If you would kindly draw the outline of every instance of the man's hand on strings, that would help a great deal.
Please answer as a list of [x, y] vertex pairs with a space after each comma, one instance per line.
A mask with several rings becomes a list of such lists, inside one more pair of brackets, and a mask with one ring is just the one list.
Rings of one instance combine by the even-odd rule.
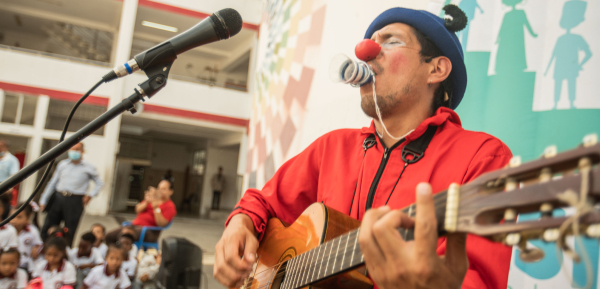
[[222, 284], [229, 287], [241, 287], [245, 278], [249, 276], [256, 258], [256, 253], [259, 243], [255, 236], [254, 227], [251, 218], [244, 214], [239, 214], [232, 217], [221, 238], [216, 246], [215, 261], [213, 272], [214, 278]]
[[[416, 200], [417, 207], [415, 220], [397, 210], [392, 210], [388, 207], [383, 207], [367, 211], [362, 221], [359, 237], [359, 242], [370, 275], [379, 288], [383, 289], [398, 288], [460, 288], [468, 268], [468, 261], [466, 253], [466, 234], [448, 234], [447, 239], [446, 256], [437, 256], [436, 251], [438, 238], [435, 211], [435, 207], [430, 184], [420, 183], [416, 190]], [[415, 241], [404, 241], [397, 229], [398, 227], [415, 229]]]

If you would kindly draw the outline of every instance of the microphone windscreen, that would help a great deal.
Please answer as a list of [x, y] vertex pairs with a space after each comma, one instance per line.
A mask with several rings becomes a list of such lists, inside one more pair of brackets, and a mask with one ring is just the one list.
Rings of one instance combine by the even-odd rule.
[[221, 40], [230, 38], [240, 32], [243, 24], [243, 21], [240, 14], [236, 10], [229, 8], [225, 8], [211, 15], [210, 17], [215, 25], [214, 27], [217, 35]]

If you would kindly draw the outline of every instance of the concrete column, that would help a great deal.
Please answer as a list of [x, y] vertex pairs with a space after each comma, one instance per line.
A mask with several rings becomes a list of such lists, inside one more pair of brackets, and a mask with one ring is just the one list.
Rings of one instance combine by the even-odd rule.
[[[86, 209], [86, 213], [94, 215], [104, 215], [108, 212], [113, 188], [116, 153], [118, 153], [118, 141], [119, 137], [121, 116], [118, 116], [105, 126], [104, 137], [106, 144], [104, 153], [107, 157], [103, 170], [104, 182], [104, 186], [98, 196], [93, 199], [91, 204]], [[120, 24], [118, 33], [116, 53], [114, 61], [115, 66], [128, 61], [130, 56], [138, 5], [138, 0], [124, 0]], [[133, 88], [125, 88], [125, 83], [122, 78], [114, 81], [116, 85], [113, 93], [109, 99], [109, 109], [121, 102], [123, 98], [127, 96], [133, 92]], [[97, 169], [102, 170], [102, 168]]]
[[4, 90], [0, 89], [0, 120], [2, 117], [3, 112], [4, 98], [4, 94], [5, 96]]
[[248, 134], [244, 133], [241, 138], [240, 142], [239, 153], [238, 159], [237, 174], [243, 176], [244, 179], [242, 179], [242, 184], [238, 184], [241, 186], [241, 190], [236, 193], [238, 193], [237, 197], [238, 201], [243, 195], [243, 194], [247, 188], [247, 183], [243, 180], [246, 178], [245, 174], [247, 159], [248, 150], [247, 152]]
[[[40, 157], [43, 143], [43, 132], [47, 116], [49, 104], [49, 97], [45, 95], [40, 95], [37, 102], [34, 123], [33, 127], [34, 129], [34, 133], [28, 142], [27, 153], [25, 163], [27, 165], [31, 163]], [[24, 202], [29, 196], [37, 184], [37, 177], [38, 173], [43, 173], [43, 171], [39, 172], [36, 172], [26, 179], [21, 185], [19, 196], [19, 202]], [[41, 188], [37, 195], [42, 194], [44, 188]], [[49, 179], [52, 176], [48, 176]]]

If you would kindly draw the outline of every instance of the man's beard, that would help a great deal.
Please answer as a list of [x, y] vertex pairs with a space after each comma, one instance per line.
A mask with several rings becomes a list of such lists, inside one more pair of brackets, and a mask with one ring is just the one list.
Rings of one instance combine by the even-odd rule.
[[[401, 93], [395, 92], [389, 94], [383, 95], [377, 95], [377, 104], [379, 108], [381, 114], [381, 118], [384, 119], [394, 114], [395, 108], [401, 105], [400, 95], [407, 95], [410, 90], [410, 84], [408, 84], [403, 88]], [[378, 119], [372, 92], [370, 94], [362, 98], [361, 107], [364, 113], [371, 118]]]

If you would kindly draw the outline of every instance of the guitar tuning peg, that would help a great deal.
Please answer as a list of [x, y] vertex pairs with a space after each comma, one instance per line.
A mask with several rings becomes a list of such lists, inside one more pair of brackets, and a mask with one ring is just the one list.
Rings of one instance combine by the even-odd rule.
[[593, 225], [589, 225], [586, 230], [586, 235], [591, 238], [599, 238], [600, 236], [600, 224], [591, 224]]
[[539, 182], [542, 183], [550, 181], [552, 178], [552, 171], [550, 168], [546, 167], [541, 170], [539, 178]]
[[544, 231], [542, 238], [545, 242], [555, 242], [560, 237], [560, 233], [559, 229], [555, 228], [551, 228]]
[[507, 246], [513, 246], [519, 244], [520, 244], [521, 239], [521, 235], [518, 233], [510, 233], [506, 235], [504, 242]]
[[552, 217], [552, 212], [553, 208], [552, 204], [548, 203], [544, 203], [540, 206], [540, 210], [542, 218], [545, 218]]
[[505, 245], [511, 246], [518, 245], [520, 251], [519, 258], [525, 262], [536, 262], [544, 258], [544, 253], [541, 249], [537, 248], [527, 248], [527, 239], [521, 237], [520, 233], [511, 233], [506, 236], [505, 241]]
[[513, 178], [507, 178], [505, 184], [505, 191], [511, 191], [515, 190], [518, 186], [518, 182]]
[[520, 166], [522, 161], [521, 156], [514, 156], [510, 159], [509, 163], [509, 167], [514, 168]]
[[594, 133], [593, 133], [585, 136], [584, 135], [583, 142], [583, 146], [585, 147], [589, 147], [594, 145], [597, 144], [598, 140], [598, 135]]
[[547, 147], [546, 147], [543, 154], [544, 158], [550, 158], [556, 156], [557, 152], [557, 147], [556, 145], [552, 145]]
[[520, 252], [519, 256], [522, 261], [527, 262], [537, 262], [541, 260], [545, 255], [544, 251], [538, 248], [527, 248], [526, 245], [526, 241], [525, 241], [520, 244], [519, 245]]
[[[506, 209], [504, 213], [504, 221], [507, 223], [515, 223], [516, 221], [517, 214], [516, 210], [512, 209]], [[508, 237], [510, 234], [506, 236]], [[517, 242], [515, 244], [519, 242], [517, 240]], [[514, 238], [513, 236], [512, 238]]]

